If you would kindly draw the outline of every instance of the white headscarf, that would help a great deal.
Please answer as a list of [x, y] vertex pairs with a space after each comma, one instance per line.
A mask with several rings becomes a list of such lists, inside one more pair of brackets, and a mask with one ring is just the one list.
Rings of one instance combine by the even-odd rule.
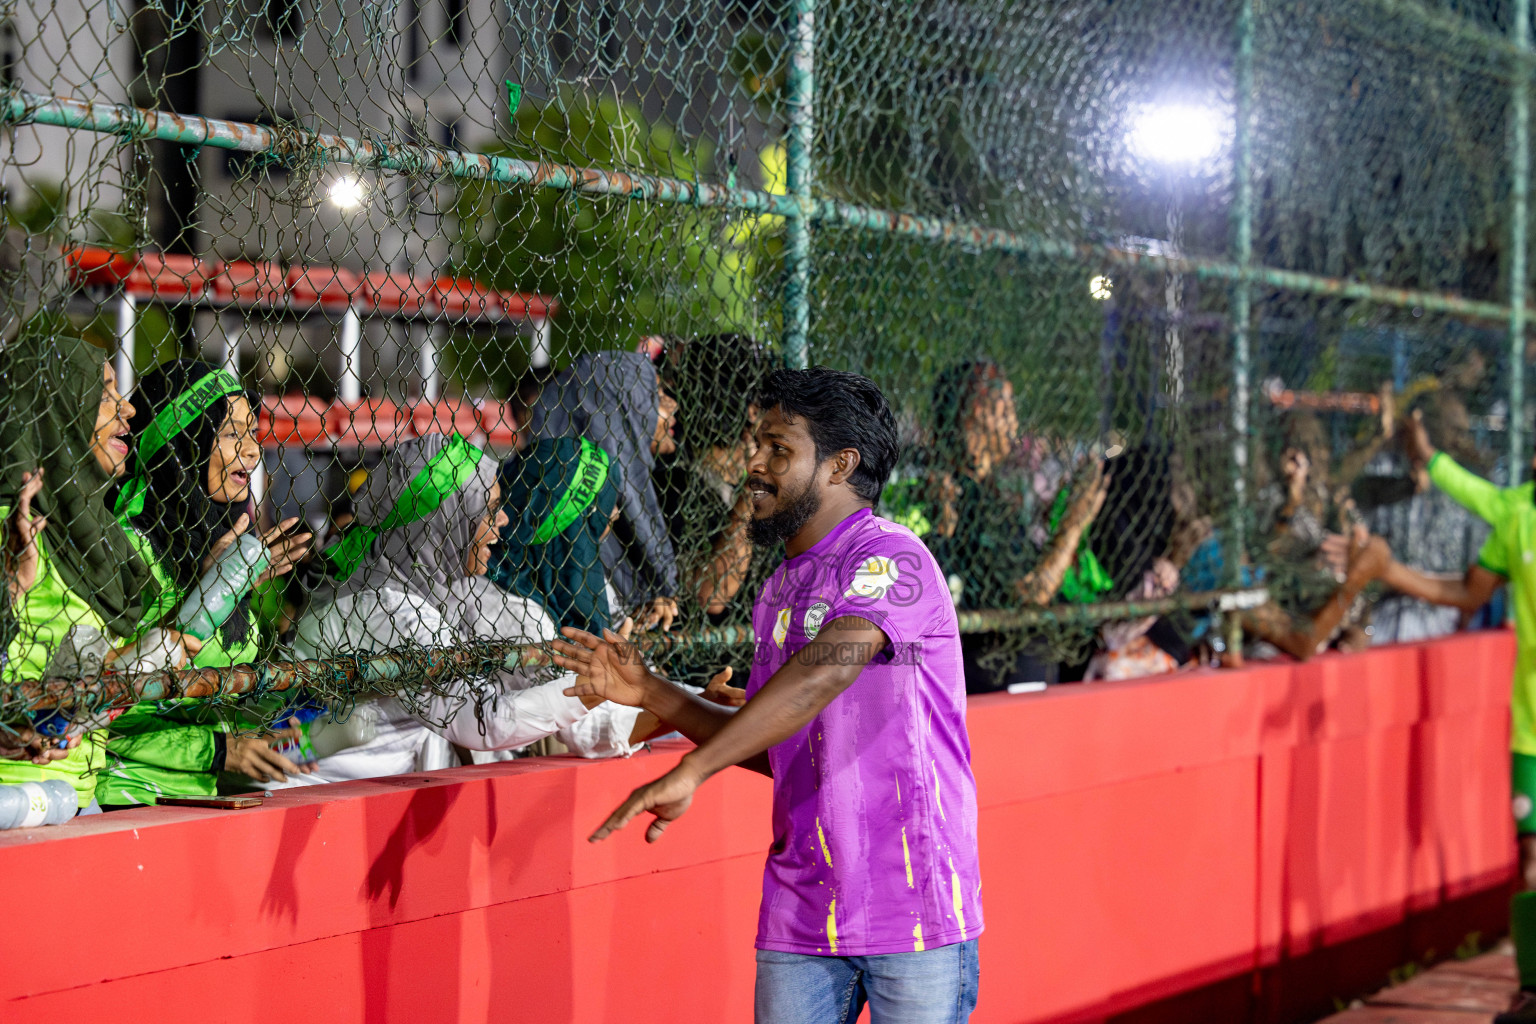
[[[467, 577], [466, 563], [478, 524], [487, 516], [490, 491], [496, 482], [498, 463], [487, 455], [479, 460], [472, 477], [454, 493], [444, 496], [438, 508], [424, 519], [390, 529], [378, 536], [361, 565], [333, 591], [337, 598], [369, 590], [395, 589], [419, 596], [449, 611], [466, 591], [454, 585]], [[356, 522], [362, 526], [378, 527], [396, 506], [409, 486], [431, 459], [445, 448], [449, 439], [442, 434], [431, 434], [400, 443], [382, 459], [356, 497]]]

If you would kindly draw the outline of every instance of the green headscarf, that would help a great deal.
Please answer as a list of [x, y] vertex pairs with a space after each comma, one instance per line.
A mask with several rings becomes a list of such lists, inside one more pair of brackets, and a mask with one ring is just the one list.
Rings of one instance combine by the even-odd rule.
[[158, 587], [109, 507], [108, 492], [115, 481], [101, 467], [90, 449], [102, 396], [105, 353], [78, 336], [62, 318], [42, 313], [25, 323], [16, 339], [0, 351], [0, 500], [0, 505], [15, 506], [24, 473], [40, 467], [45, 471], [42, 489], [33, 501], [33, 511], [50, 519], [45, 535], [48, 553], [64, 584], [100, 615], [112, 632], [123, 638], [134, 634], [143, 610], [158, 594]]
[[500, 543], [493, 550], [489, 578], [500, 587], [538, 602], [558, 626], [575, 626], [599, 635], [609, 624], [604, 571], [598, 547], [621, 491], [620, 470], [603, 450], [585, 438], [564, 438], [538, 441], [518, 457], [503, 464], [500, 475], [504, 506], [510, 521], [500, 532]]

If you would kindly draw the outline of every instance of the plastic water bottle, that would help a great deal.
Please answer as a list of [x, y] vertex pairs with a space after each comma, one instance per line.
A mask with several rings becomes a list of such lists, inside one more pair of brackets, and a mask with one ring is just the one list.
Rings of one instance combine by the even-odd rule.
[[129, 674], [158, 671], [165, 668], [174, 667], [182, 649], [179, 640], [173, 632], [157, 627], [148, 630], [130, 647], [120, 654], [113, 667], [119, 671]]
[[248, 532], [240, 535], [190, 591], [175, 617], [176, 628], [203, 640], [209, 639], [234, 611], [240, 601], [270, 563], [270, 554], [258, 536]]
[[78, 811], [78, 795], [70, 783], [57, 779], [49, 779], [44, 781], [0, 786], [0, 830], [59, 824], [69, 821]]
[[273, 749], [297, 765], [309, 764], [347, 749], [363, 745], [376, 738], [380, 711], [373, 703], [363, 703], [353, 708], [346, 721], [336, 722], [322, 709], [307, 708], [298, 710], [279, 723], [287, 727], [292, 720], [297, 720], [300, 734], [298, 740], [287, 740]]

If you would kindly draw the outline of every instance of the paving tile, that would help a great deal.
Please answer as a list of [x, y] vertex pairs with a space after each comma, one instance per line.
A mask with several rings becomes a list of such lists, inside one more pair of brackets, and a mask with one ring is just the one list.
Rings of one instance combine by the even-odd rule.
[[1450, 961], [1437, 966], [1433, 972], [1440, 972], [1469, 975], [1496, 979], [1504, 982], [1513, 987], [1516, 983], [1517, 977], [1514, 959], [1512, 955], [1500, 953], [1489, 953], [1464, 961]]
[[1382, 1006], [1366, 1006], [1331, 1016], [1318, 1024], [1472, 1024], [1477, 1021], [1485, 1024], [1490, 1019], [1484, 1011], [1453, 1010]]
[[1474, 974], [1444, 972], [1436, 970], [1418, 976], [1401, 985], [1380, 992], [1366, 1000], [1367, 1004], [1453, 1009], [1497, 1013], [1507, 1008], [1513, 989], [1512, 983], [1503, 979]]
[[1468, 960], [1442, 963], [1402, 984], [1381, 991], [1367, 999], [1365, 1005], [1331, 1016], [1319, 1024], [1469, 1024], [1487, 1021], [1491, 1015], [1506, 1008], [1516, 983], [1513, 957], [1506, 954], [1490, 953]]

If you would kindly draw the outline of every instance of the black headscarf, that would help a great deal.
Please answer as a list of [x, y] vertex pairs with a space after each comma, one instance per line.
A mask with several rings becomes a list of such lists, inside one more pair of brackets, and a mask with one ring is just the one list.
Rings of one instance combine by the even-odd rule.
[[[233, 528], [242, 515], [251, 514], [251, 529], [255, 528], [254, 508], [249, 498], [241, 502], [222, 503], [211, 500], [207, 488], [209, 462], [218, 431], [228, 414], [229, 397], [215, 397], [181, 430], [171, 435], [163, 446], [142, 460], [139, 447], [146, 432], [159, 414], [199, 382], [220, 371], [206, 363], [192, 360], [175, 360], [162, 365], [141, 379], [133, 399], [136, 411], [130, 424], [136, 447], [127, 489], [131, 490], [133, 476], [144, 480], [144, 508], [128, 521], [149, 540], [179, 588], [185, 591], [200, 577], [203, 561], [216, 541]], [[220, 629], [220, 636], [229, 647], [244, 642], [250, 628], [248, 594]]]
[[65, 585], [101, 616], [109, 630], [120, 638], [133, 635], [143, 612], [159, 594], [148, 567], [137, 554], [106, 501], [113, 481], [90, 450], [103, 393], [104, 352], [77, 336], [63, 319], [44, 314], [32, 317], [0, 355], [0, 504], [15, 506], [24, 473], [40, 467], [45, 471], [42, 489], [33, 501], [34, 514], [50, 519], [45, 535], [49, 557]]
[[[488, 575], [498, 586], [540, 603], [557, 626], [573, 625], [598, 635], [610, 625], [599, 545], [622, 489], [621, 472], [610, 458], [600, 475], [591, 453], [602, 454], [594, 445], [584, 461], [581, 439], [563, 438], [538, 441], [520, 456], [505, 463], [501, 471], [503, 506], [509, 514], [509, 524], [502, 528]], [[555, 515], [565, 501], [564, 516]], [[560, 521], [568, 524], [557, 530]]]
[[1167, 549], [1176, 520], [1172, 500], [1173, 478], [1167, 444], [1147, 441], [1108, 461], [1105, 467], [1110, 479], [1104, 506], [1089, 530], [1092, 548], [1113, 580], [1115, 599], [1123, 599], [1140, 585], [1144, 574]]

